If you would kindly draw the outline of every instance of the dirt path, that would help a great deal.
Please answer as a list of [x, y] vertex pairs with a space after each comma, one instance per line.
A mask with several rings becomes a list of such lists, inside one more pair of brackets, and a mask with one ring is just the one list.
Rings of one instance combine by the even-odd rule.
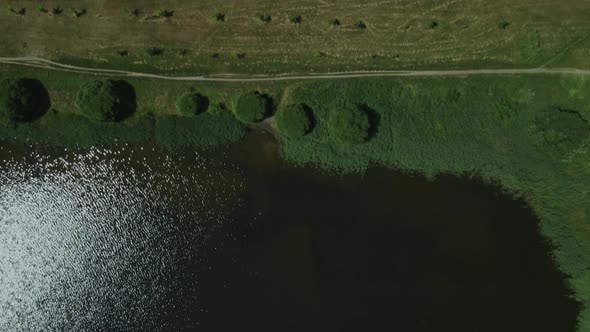
[[370, 77], [409, 77], [432, 76], [460, 76], [483, 75], [526, 75], [537, 74], [590, 76], [590, 70], [582, 69], [558, 68], [534, 68], [512, 69], [477, 69], [455, 70], [429, 70], [407, 71], [381, 71], [349, 72], [314, 74], [285, 74], [269, 76], [253, 75], [223, 74], [204, 76], [170, 76], [128, 71], [90, 68], [63, 64], [49, 60], [33, 57], [22, 57], [12, 58], [0, 57], [0, 64], [10, 64], [41, 68], [62, 71], [113, 76], [136, 77], [181, 81], [224, 82], [250, 82], [273, 81], [304, 80], [357, 78]]

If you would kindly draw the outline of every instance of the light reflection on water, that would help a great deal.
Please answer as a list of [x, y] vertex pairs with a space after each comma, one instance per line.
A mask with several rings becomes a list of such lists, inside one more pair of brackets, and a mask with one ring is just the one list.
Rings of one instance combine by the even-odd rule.
[[[214, 170], [213, 163], [198, 155], [171, 157], [147, 147], [126, 147], [112, 150], [92, 149], [83, 153], [63, 152], [58, 154], [37, 152], [32, 147], [10, 152], [5, 146], [0, 153], [0, 331], [37, 331], [60, 330], [90, 331], [103, 330], [157, 330], [180, 329], [199, 324], [183, 313], [193, 307], [198, 300], [198, 276], [188, 267], [200, 260], [199, 250], [217, 227], [226, 221], [227, 210], [237, 206], [236, 199], [241, 185], [234, 175]], [[172, 300], [181, 293], [184, 303]]]

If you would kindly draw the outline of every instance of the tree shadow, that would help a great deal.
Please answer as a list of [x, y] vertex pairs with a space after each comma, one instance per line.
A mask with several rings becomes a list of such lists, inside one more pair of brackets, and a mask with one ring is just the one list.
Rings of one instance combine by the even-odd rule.
[[310, 122], [310, 126], [308, 130], [307, 130], [305, 134], [308, 134], [312, 132], [316, 127], [317, 123], [317, 119], [316, 119], [312, 109], [306, 104], [302, 104], [302, 106], [306, 115]]
[[116, 80], [115, 83], [115, 87], [118, 95], [120, 99], [120, 106], [119, 110], [115, 115], [114, 121], [122, 121], [130, 117], [135, 113], [137, 108], [136, 95], [135, 91], [132, 85], [126, 81], [122, 80]]
[[16, 120], [20, 122], [32, 122], [38, 119], [46, 113], [49, 109], [51, 105], [49, 94], [42, 82], [36, 79], [28, 79], [26, 78], [21, 80], [21, 82], [25, 88], [31, 93], [32, 97], [32, 104], [29, 112], [25, 112], [18, 114]]
[[269, 95], [268, 94], [258, 93], [265, 101], [266, 108], [265, 111], [264, 118], [268, 118], [273, 116], [275, 113], [277, 109], [277, 105], [275, 100]]
[[208, 110], [210, 105], [210, 101], [208, 97], [203, 95], [199, 93], [196, 93], [197, 98], [196, 109], [195, 115], [198, 115], [204, 113]]
[[373, 139], [371, 138], [375, 137], [378, 132], [379, 127], [381, 119], [381, 117], [379, 113], [375, 110], [371, 108], [366, 104], [362, 104], [358, 106], [360, 110], [367, 114], [369, 121], [370, 126], [368, 131], [368, 135], [366, 139], [367, 141]]

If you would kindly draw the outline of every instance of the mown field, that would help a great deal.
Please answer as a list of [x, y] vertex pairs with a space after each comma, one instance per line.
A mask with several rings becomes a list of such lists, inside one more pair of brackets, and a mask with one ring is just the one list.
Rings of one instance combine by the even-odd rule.
[[[554, 253], [559, 266], [569, 277], [576, 296], [584, 305], [590, 303], [590, 221], [590, 81], [583, 77], [571, 76], [480, 76], [441, 78], [382, 78], [272, 83], [211, 83], [165, 82], [147, 79], [127, 79], [137, 92], [137, 111], [131, 118], [119, 123], [92, 122], [81, 115], [74, 102], [79, 86], [93, 76], [7, 66], [0, 66], [0, 77], [26, 77], [39, 79], [48, 90], [51, 100], [51, 111], [35, 122], [0, 128], [0, 139], [43, 142], [61, 145], [91, 145], [152, 140], [171, 148], [191, 146], [214, 147], [236, 141], [246, 134], [249, 127], [238, 122], [231, 112], [237, 97], [243, 93], [257, 90], [267, 94], [274, 100], [275, 110], [293, 104], [304, 104], [311, 112], [313, 127], [307, 135], [296, 138], [280, 137], [283, 156], [292, 162], [315, 165], [338, 172], [360, 172], [373, 165], [424, 174], [433, 179], [439, 174], [473, 177], [501, 184], [506, 191], [525, 199], [540, 219], [543, 233], [550, 238], [555, 247]], [[355, 105], [362, 108], [371, 118], [370, 134], [366, 142], [354, 145], [346, 145], [334, 140], [328, 128], [329, 117], [347, 105]], [[228, 107], [227, 111], [189, 117], [178, 114], [174, 105], [180, 94], [190, 90], [198, 91], [214, 102], [224, 102]], [[590, 308], [586, 306], [580, 319], [580, 331], [590, 331]]]
[[[436, 68], [529, 67], [551, 65], [588, 68], [589, 45], [586, 38], [590, 35], [590, 3], [585, 0], [458, 0], [421, 1], [411, 0], [369, 1], [348, 0], [315, 2], [298, 0], [273, 1], [269, 0], [244, 1], [230, 0], [221, 2], [208, 0], [144, 1], [81, 0], [74, 2], [9, 0], [0, 11], [0, 56], [17, 56], [32, 55], [77, 64], [100, 67], [181, 74], [242, 73], [266, 74], [277, 73]], [[170, 17], [156, 17], [157, 10], [168, 10]], [[300, 16], [300, 23], [291, 23], [288, 16]], [[147, 48], [155, 49], [159, 55], [148, 55]], [[53, 8], [64, 10], [61, 14], [52, 15]], [[213, 18], [214, 14], [222, 14], [223, 22]], [[269, 22], [261, 20], [260, 15], [269, 15]], [[333, 25], [330, 20], [339, 20], [339, 25]], [[82, 15], [76, 18], [71, 9]], [[364, 29], [358, 26], [359, 21], [363, 21]], [[135, 16], [129, 13], [138, 9]]]

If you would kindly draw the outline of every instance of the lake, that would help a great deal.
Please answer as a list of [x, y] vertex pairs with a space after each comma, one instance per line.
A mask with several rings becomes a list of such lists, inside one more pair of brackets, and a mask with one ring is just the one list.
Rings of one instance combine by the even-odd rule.
[[268, 134], [255, 132], [234, 145], [210, 152], [184, 151], [171, 153], [152, 144], [111, 146], [78, 151], [0, 142], [0, 331], [421, 331], [574, 331], [579, 308], [550, 254], [550, 245], [539, 233], [538, 221], [524, 202], [503, 194], [499, 188], [476, 180], [442, 176], [431, 182], [422, 177], [375, 167], [363, 174], [339, 175], [309, 167], [295, 166], [282, 160], [276, 140]]

